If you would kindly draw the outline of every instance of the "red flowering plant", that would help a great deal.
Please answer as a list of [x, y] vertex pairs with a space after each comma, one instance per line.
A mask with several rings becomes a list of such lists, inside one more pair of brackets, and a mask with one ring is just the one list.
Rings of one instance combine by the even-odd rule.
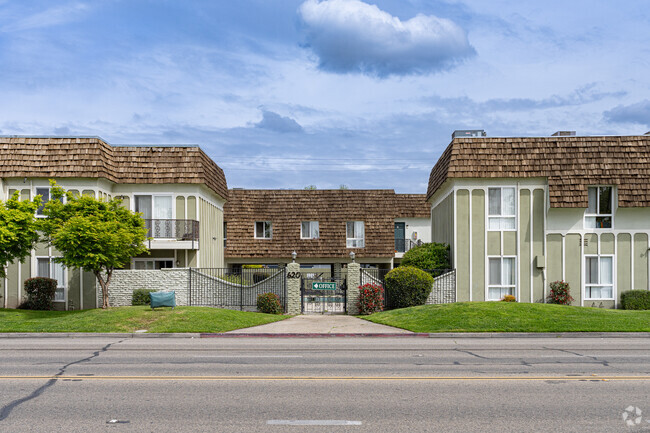
[[359, 286], [359, 298], [357, 304], [359, 310], [359, 314], [364, 315], [368, 315], [383, 310], [384, 290], [381, 285], [371, 283], [367, 283], [362, 286]]
[[555, 281], [550, 283], [550, 292], [547, 298], [548, 302], [553, 304], [570, 305], [574, 299], [570, 295], [570, 288], [568, 283], [563, 281]]

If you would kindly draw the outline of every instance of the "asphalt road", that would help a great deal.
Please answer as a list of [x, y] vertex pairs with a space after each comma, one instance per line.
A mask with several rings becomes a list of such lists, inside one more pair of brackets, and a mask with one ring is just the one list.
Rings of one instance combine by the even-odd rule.
[[[252, 338], [222, 339], [32, 338], [28, 339], [0, 339], [0, 432], [168, 431], [270, 432], [353, 432], [590, 431], [650, 431], [650, 338], [427, 339], [423, 338], [330, 338], [326, 339]], [[635, 426], [627, 427], [621, 415], [630, 405], [644, 412], [627, 417]]]

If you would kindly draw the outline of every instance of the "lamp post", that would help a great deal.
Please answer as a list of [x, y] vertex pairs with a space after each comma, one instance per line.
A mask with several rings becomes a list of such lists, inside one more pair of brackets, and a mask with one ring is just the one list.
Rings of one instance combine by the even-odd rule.
[[355, 261], [355, 252], [353, 251], [351, 251], [350, 254], [349, 254], [353, 264]]
[[296, 261], [297, 254], [295, 250], [291, 253], [292, 258], [292, 262], [295, 263]]

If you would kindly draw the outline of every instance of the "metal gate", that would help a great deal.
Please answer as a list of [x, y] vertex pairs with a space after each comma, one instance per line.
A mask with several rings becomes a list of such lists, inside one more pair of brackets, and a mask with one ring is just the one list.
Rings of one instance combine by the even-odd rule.
[[284, 268], [274, 269], [246, 269], [204, 268], [189, 268], [189, 306], [208, 306], [251, 311], [257, 311], [257, 295], [271, 292], [277, 295], [284, 310], [286, 311], [287, 288], [286, 281], [286, 272]]
[[347, 311], [347, 287], [346, 280], [342, 278], [328, 277], [319, 274], [317, 275], [307, 275], [311, 278], [307, 278], [303, 275], [301, 279], [301, 310], [303, 314], [345, 314]]

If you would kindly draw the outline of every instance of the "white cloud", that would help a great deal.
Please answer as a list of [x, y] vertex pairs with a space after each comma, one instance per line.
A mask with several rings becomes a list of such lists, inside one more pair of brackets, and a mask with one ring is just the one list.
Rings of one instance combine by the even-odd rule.
[[2, 26], [1, 31], [8, 32], [30, 30], [62, 24], [77, 20], [82, 15], [86, 13], [90, 8], [84, 3], [74, 3], [61, 6], [52, 7], [22, 18], [12, 23]]
[[404, 22], [373, 5], [369, 5], [358, 0], [307, 0], [299, 7], [299, 13], [304, 24], [309, 46], [319, 58], [321, 69], [338, 73], [357, 72], [380, 76], [418, 74], [436, 71], [451, 67], [462, 59], [475, 54], [474, 49], [469, 43], [466, 32], [452, 21], [431, 15], [418, 15]]

